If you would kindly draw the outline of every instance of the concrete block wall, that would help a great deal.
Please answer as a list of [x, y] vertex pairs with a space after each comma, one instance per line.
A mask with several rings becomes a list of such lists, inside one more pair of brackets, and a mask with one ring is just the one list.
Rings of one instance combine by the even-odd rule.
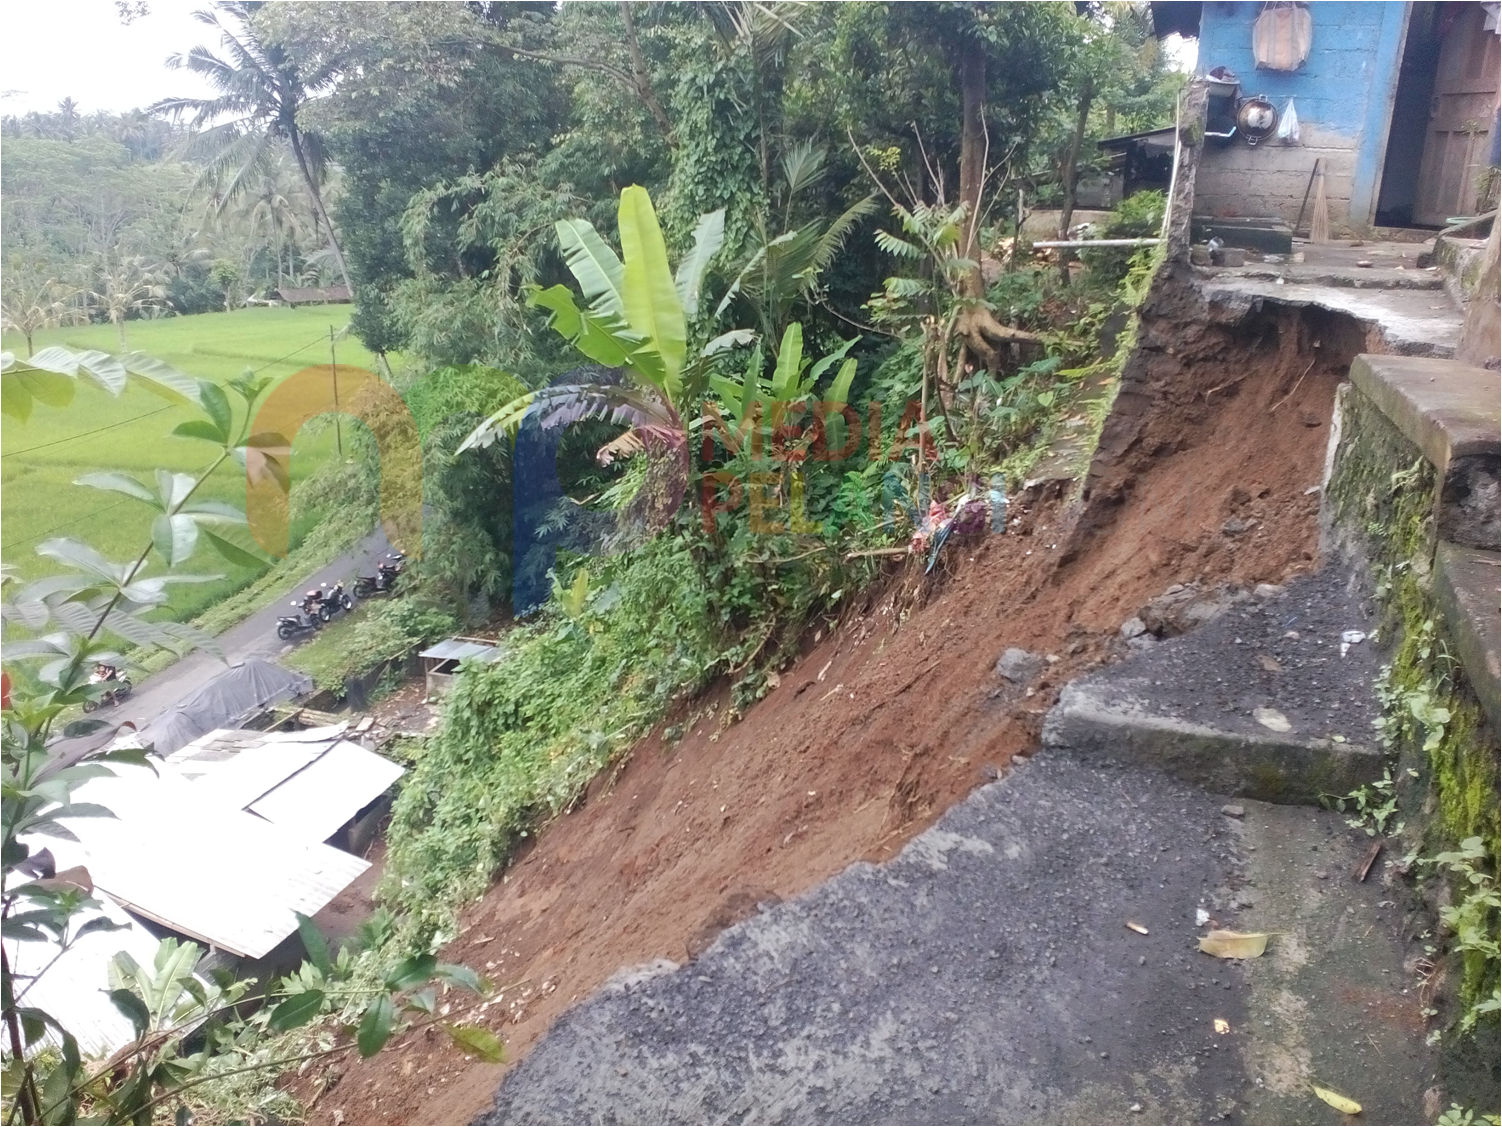
[[1203, 5], [1198, 62], [1200, 74], [1223, 65], [1238, 75], [1243, 96], [1266, 95], [1282, 113], [1288, 99], [1293, 98], [1301, 126], [1301, 143], [1285, 146], [1272, 138], [1252, 148], [1239, 139], [1224, 149], [1207, 142], [1196, 183], [1196, 213], [1203, 214], [1279, 217], [1294, 223], [1316, 157], [1324, 157], [1332, 232], [1361, 231], [1369, 227], [1374, 212], [1410, 6], [1401, 2], [1370, 3], [1327, 0], [1309, 5], [1313, 29], [1311, 56], [1297, 72], [1257, 70], [1252, 53], [1252, 28], [1264, 5], [1248, 0], [1209, 0]]
[[1252, 147], [1237, 139], [1224, 149], [1215, 148], [1213, 142], [1207, 142], [1196, 183], [1195, 211], [1198, 215], [1276, 217], [1295, 225], [1307, 190], [1310, 194], [1300, 233], [1307, 231], [1314, 199], [1309, 180], [1317, 158], [1322, 161], [1332, 233], [1351, 229], [1351, 198], [1358, 156], [1349, 136], [1305, 124], [1299, 145], [1287, 145], [1271, 140]]

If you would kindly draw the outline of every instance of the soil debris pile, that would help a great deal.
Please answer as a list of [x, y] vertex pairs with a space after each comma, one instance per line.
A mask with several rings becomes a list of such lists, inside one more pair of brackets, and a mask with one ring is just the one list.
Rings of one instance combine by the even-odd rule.
[[[1090, 536], [1076, 536], [1076, 513], [1059, 500], [1024, 499], [1007, 534], [950, 546], [933, 577], [906, 571], [851, 605], [838, 621], [818, 630], [802, 660], [780, 673], [778, 686], [738, 723], [730, 724], [728, 692], [694, 702], [667, 726], [683, 733], [675, 743], [654, 735], [591, 786], [581, 807], [551, 824], [466, 917], [443, 957], [481, 969], [504, 990], [486, 1016], [519, 1061], [554, 1020], [625, 966], [684, 959], [753, 896], [796, 896], [858, 860], [884, 861], [976, 785], [1005, 773], [1013, 757], [1036, 747], [1045, 713], [1069, 679], [1128, 652], [1120, 624], [1173, 583], [1244, 588], [1281, 582], [1315, 567], [1318, 495], [1334, 392], [1344, 368], [1330, 346], [1317, 353], [1299, 316], [1269, 315], [1197, 343], [1195, 358], [1159, 356], [1123, 384], [1121, 396], [1143, 396], [1135, 441], [1103, 453], [1092, 480], [1117, 482], [1106, 518], [1086, 507]], [[486, 1107], [506, 1067], [472, 1063], [438, 1040], [415, 1037], [372, 1062], [351, 1062], [337, 1085], [319, 1094], [313, 1115], [367, 1123], [464, 1122]], [[997, 658], [1011, 647], [1044, 657], [1042, 668], [1026, 686], [997, 677]], [[1183, 406], [1171, 433], [1150, 421], [1158, 402]], [[1235, 536], [1222, 530], [1233, 516], [1257, 522]], [[1304, 411], [1318, 424], [1288, 426]]]

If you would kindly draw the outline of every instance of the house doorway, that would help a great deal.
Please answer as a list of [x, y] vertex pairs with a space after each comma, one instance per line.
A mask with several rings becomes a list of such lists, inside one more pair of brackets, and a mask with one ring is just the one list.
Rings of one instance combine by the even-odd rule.
[[1396, 92], [1375, 222], [1380, 226], [1442, 227], [1449, 218], [1474, 214], [1497, 118], [1499, 79], [1499, 35], [1488, 24], [1487, 4], [1473, 2], [1414, 2]]

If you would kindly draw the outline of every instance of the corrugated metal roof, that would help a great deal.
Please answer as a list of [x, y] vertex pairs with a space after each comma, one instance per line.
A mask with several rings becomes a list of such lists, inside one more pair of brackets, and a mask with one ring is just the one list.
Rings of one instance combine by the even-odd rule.
[[270, 743], [247, 749], [224, 761], [213, 765], [193, 784], [200, 802], [210, 802], [242, 810], [246, 810], [285, 781], [324, 755], [333, 746], [331, 741], [314, 743]]
[[[95, 892], [102, 909], [86, 913], [81, 919], [103, 914], [120, 926], [119, 930], [90, 933], [77, 940], [49, 969], [47, 965], [58, 952], [52, 943], [19, 943], [7, 938], [5, 944], [8, 959], [19, 978], [18, 989], [26, 991], [20, 1000], [26, 1006], [39, 1008], [55, 1016], [77, 1039], [81, 1052], [87, 1056], [105, 1056], [135, 1039], [132, 1025], [109, 1000], [109, 964], [117, 952], [126, 951], [143, 967], [151, 967], [160, 943], [110, 898]], [[43, 971], [47, 971], [28, 987], [26, 977]], [[47, 1040], [55, 1042], [51, 1029]]]
[[325, 841], [365, 806], [385, 792], [403, 773], [403, 768], [349, 741], [339, 741], [250, 805], [249, 811], [309, 841]]
[[493, 652], [496, 647], [492, 645], [457, 639], [448, 639], [420, 652], [418, 657], [436, 660], [460, 660]]
[[370, 866], [364, 860], [301, 837], [245, 811], [206, 798], [203, 782], [191, 782], [168, 770], [157, 777], [142, 769], [118, 768], [118, 777], [91, 780], [75, 790], [74, 801], [98, 803], [113, 811], [117, 817], [66, 819], [78, 842], [48, 841], [61, 869], [78, 863], [87, 866], [96, 885], [136, 913], [237, 955], [256, 958], [267, 953], [296, 929], [296, 911], [312, 916]]

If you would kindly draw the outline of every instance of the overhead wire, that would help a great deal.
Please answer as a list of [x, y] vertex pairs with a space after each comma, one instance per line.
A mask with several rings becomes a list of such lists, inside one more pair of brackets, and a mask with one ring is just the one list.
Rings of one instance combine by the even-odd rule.
[[128, 501], [120, 501], [60, 524], [41, 533], [19, 540], [0, 544], [0, 548], [7, 549], [43, 538], [63, 529], [88, 520], [129, 503]]
[[170, 404], [158, 409], [133, 416], [113, 423], [64, 438], [0, 454], [0, 458], [7, 458], [77, 441], [93, 435], [174, 409], [176, 405]]
[[[109, 430], [172, 410], [179, 405], [170, 404], [138, 415], [63, 438], [17, 450], [0, 453], [0, 458], [7, 458], [78, 441]], [[128, 503], [128, 501], [119, 501], [62, 523], [30, 537], [0, 544], [0, 549], [6, 550], [38, 540], [69, 527], [92, 519]], [[327, 339], [321, 336], [286, 354], [251, 371], [257, 373], [281, 363], [307, 349], [323, 343]]]

